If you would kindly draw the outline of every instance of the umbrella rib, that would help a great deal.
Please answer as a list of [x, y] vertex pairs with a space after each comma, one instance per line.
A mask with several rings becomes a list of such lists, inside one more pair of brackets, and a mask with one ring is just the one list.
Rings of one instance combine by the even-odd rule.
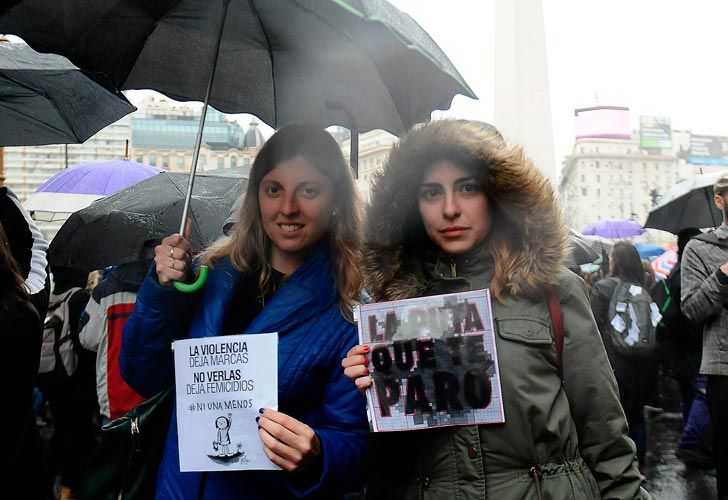
[[275, 76], [275, 66], [273, 54], [268, 36], [263, 26], [262, 20], [255, 5], [253, 0], [248, 0], [249, 6], [257, 22], [265, 43], [271, 65], [271, 81], [273, 89], [273, 115], [274, 123], [272, 124], [274, 128], [278, 127], [277, 92]]
[[[81, 142], [75, 131], [60, 111], [52, 98], [46, 93], [39, 89], [37, 89], [13, 78], [5, 73], [3, 73], [3, 77], [19, 86], [29, 90], [33, 92], [37, 95], [42, 96], [50, 103], [56, 111], [56, 113], [68, 127], [68, 129], [79, 142]], [[47, 125], [61, 133], [66, 133], [58, 128]], [[32, 119], [32, 116], [20, 113], [29, 118]]]

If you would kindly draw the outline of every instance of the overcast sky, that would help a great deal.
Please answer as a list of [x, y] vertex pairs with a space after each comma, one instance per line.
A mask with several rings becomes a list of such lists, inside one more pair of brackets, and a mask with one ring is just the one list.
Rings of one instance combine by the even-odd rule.
[[[691, 129], [694, 133], [728, 135], [728, 100], [725, 90], [728, 86], [728, 58], [725, 50], [728, 45], [728, 3], [720, 0], [693, 0], [689, 2], [672, 0], [543, 0], [557, 166], [563, 156], [570, 153], [574, 138], [573, 109], [597, 104], [626, 106], [630, 108], [632, 126], [637, 129], [639, 115], [671, 116], [674, 129]], [[458, 96], [448, 115], [492, 121], [494, 101], [494, 0], [450, 0], [446, 3], [427, 0], [390, 0], [421, 24], [446, 53], [479, 97], [480, 103]]]

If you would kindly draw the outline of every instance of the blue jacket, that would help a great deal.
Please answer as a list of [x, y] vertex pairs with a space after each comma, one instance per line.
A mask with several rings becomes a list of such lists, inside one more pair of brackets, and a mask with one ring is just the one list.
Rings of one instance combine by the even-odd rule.
[[[278, 332], [279, 409], [312, 427], [320, 439], [322, 450], [321, 468], [300, 475], [276, 471], [181, 473], [179, 467], [176, 412], [171, 420], [165, 451], [157, 477], [157, 498], [191, 499], [264, 498], [282, 499], [299, 497], [336, 498], [358, 486], [367, 445], [365, 400], [345, 376], [339, 362], [357, 341], [356, 327], [341, 316], [331, 265], [329, 248], [319, 251], [300, 267], [265, 305], [259, 315], [249, 324], [244, 333]], [[197, 295], [191, 296], [160, 286], [152, 274], [147, 277], [140, 290], [134, 311], [125, 328], [120, 362], [122, 375], [130, 386], [141, 394], [151, 395], [173, 384], [173, 358], [170, 344], [174, 339], [216, 336], [221, 329], [227, 308], [245, 306], [230, 304], [234, 289], [243, 279], [229, 261], [222, 261], [211, 271], [204, 289]]]

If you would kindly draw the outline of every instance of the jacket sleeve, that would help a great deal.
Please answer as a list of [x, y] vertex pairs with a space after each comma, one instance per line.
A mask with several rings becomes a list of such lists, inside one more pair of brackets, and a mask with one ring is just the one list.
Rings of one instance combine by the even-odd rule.
[[293, 494], [300, 497], [306, 497], [314, 493], [325, 496], [325, 491], [350, 491], [363, 485], [365, 456], [368, 451], [368, 426], [366, 416], [366, 401], [356, 388], [344, 375], [340, 363], [348, 351], [356, 342], [355, 326], [346, 322], [346, 328], [351, 331], [344, 348], [336, 351], [336, 355], [332, 357], [331, 371], [324, 392], [321, 408], [322, 421], [313, 428], [321, 443], [322, 455], [322, 463], [317, 476], [310, 475], [300, 480], [289, 480], [288, 487]]
[[81, 328], [79, 335], [79, 340], [82, 347], [91, 351], [97, 351], [103, 334], [106, 330], [106, 325], [107, 317], [106, 313], [101, 306], [96, 297], [92, 295], [81, 317], [79, 324]]
[[173, 353], [171, 347], [171, 341], [185, 337], [190, 322], [192, 305], [190, 296], [177, 291], [173, 288], [165, 288], [157, 282], [153, 267], [143, 282], [136, 300], [134, 311], [125, 326], [122, 336], [122, 347], [119, 360], [122, 377], [139, 394], [149, 397], [173, 385]]
[[618, 499], [651, 498], [640, 486], [641, 482], [633, 442], [628, 438], [626, 419], [619, 400], [617, 385], [614, 377], [592, 313], [584, 284], [573, 275], [562, 289], [561, 297], [565, 334], [563, 357], [563, 370], [564, 384], [578, 436], [581, 455], [589, 466], [597, 482], [602, 499]]
[[719, 314], [721, 308], [728, 300], [728, 285], [721, 285], [717, 276], [717, 269], [709, 269], [696, 250], [696, 246], [706, 244], [692, 239], [687, 245], [684, 250], [681, 263], [681, 308], [684, 315], [692, 321], [704, 321], [711, 316]]

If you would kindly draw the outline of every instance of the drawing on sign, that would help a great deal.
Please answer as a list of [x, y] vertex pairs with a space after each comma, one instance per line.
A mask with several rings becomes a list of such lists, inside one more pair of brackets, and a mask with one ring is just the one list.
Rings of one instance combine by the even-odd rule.
[[245, 454], [242, 450], [242, 443], [237, 443], [237, 450], [234, 452], [230, 452], [230, 445], [231, 443], [229, 431], [232, 424], [232, 414], [228, 412], [227, 416], [220, 416], [215, 419], [216, 438], [212, 443], [214, 454], [207, 456], [214, 462], [220, 464], [231, 464], [237, 462], [246, 463], [247, 461]]
[[469, 292], [363, 305], [359, 309], [360, 342], [371, 345], [370, 363], [373, 386], [368, 392], [370, 421], [375, 432], [419, 429], [443, 426], [504, 422], [503, 411], [488, 290]]

